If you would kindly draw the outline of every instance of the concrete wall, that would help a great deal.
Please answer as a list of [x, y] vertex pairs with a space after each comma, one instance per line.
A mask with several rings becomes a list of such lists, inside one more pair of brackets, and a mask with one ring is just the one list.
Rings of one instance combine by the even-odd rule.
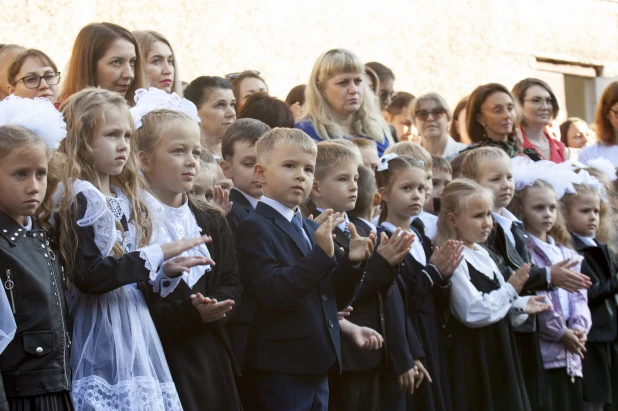
[[510, 88], [517, 80], [535, 74], [537, 57], [599, 67], [601, 75], [618, 76], [618, 2], [607, 0], [383, 0], [378, 1], [356, 0], [177, 0], [173, 1], [151, 0], [124, 1], [106, 0], [2, 0], [0, 8], [0, 42], [18, 43], [45, 50], [62, 68], [69, 58], [74, 38], [84, 24], [94, 21], [111, 21], [131, 29], [154, 29], [166, 35], [173, 45], [179, 60], [182, 78], [189, 81], [199, 75], [219, 75], [245, 69], [257, 69], [263, 73], [274, 95], [284, 98], [290, 88], [306, 81], [315, 60], [321, 52], [334, 47], [351, 48], [366, 61], [377, 60], [392, 68], [397, 76], [396, 89], [419, 94], [431, 91], [442, 93], [452, 105], [479, 84], [493, 81], [502, 82]]

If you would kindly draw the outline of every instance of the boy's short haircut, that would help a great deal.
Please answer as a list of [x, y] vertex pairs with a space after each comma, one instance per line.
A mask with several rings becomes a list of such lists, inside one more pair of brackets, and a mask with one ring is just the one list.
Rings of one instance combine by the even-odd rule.
[[494, 147], [480, 147], [470, 151], [465, 157], [462, 163], [461, 170], [462, 177], [476, 181], [479, 176], [479, 173], [484, 162], [489, 159], [493, 159], [502, 158], [510, 162], [510, 159], [506, 152], [500, 148]]
[[269, 158], [275, 150], [284, 147], [295, 147], [314, 156], [317, 156], [317, 147], [315, 141], [306, 133], [300, 129], [282, 128], [275, 128], [263, 135], [256, 143], [257, 161], [262, 164], [270, 160]]
[[433, 167], [432, 157], [428, 151], [418, 144], [405, 141], [407, 142], [400, 142], [390, 146], [385, 150], [384, 154], [394, 153], [400, 156], [406, 156], [410, 157], [415, 160], [423, 162], [425, 171], [427, 172], [431, 172]]
[[[334, 139], [328, 140], [328, 142], [341, 145], [349, 149], [354, 152], [357, 157], [357, 161], [360, 165], [361, 164], [363, 163], [363, 159], [362, 154], [360, 151], [359, 147], [347, 139], [339, 138], [338, 139]], [[319, 155], [319, 144], [321, 143], [318, 143], [318, 157]]]
[[217, 164], [216, 158], [215, 157], [211, 152], [206, 149], [203, 149], [200, 155], [200, 159], [202, 163], [207, 164]]
[[362, 163], [362, 156], [360, 159], [358, 150], [355, 145], [351, 147], [344, 144], [338, 143], [334, 141], [323, 141], [317, 144], [317, 153], [315, 173], [314, 172], [315, 179], [320, 180], [325, 177], [331, 168], [343, 162], [354, 162], [357, 166]]
[[431, 155], [432, 161], [432, 169], [435, 170], [442, 172], [447, 173], [452, 175], [453, 171], [450, 162], [445, 158], [441, 156]]
[[355, 137], [349, 140], [349, 141], [356, 145], [359, 148], [363, 148], [372, 147], [377, 149], [377, 145], [375, 141], [370, 139], [359, 137]]
[[227, 129], [222, 139], [222, 155], [223, 159], [230, 161], [234, 155], [234, 147], [236, 142], [243, 142], [247, 143], [251, 146], [255, 145], [259, 138], [272, 129], [270, 127], [261, 121], [249, 118], [243, 118], [236, 121]]
[[358, 185], [357, 198], [355, 208], [347, 213], [352, 216], [363, 217], [370, 211], [373, 206], [373, 202], [375, 194], [378, 190], [374, 175], [371, 169], [361, 164], [358, 168], [358, 172], [359, 176], [358, 181]]

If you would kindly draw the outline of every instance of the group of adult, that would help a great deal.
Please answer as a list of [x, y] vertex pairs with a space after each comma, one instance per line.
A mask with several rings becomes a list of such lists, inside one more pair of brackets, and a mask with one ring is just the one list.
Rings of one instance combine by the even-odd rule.
[[317, 140], [340, 138], [364, 137], [376, 142], [380, 154], [393, 142], [408, 140], [420, 142], [431, 154], [450, 158], [467, 149], [488, 145], [501, 147], [511, 156], [525, 154], [535, 160], [545, 159], [560, 163], [579, 151], [579, 160], [585, 162], [598, 157], [605, 157], [618, 167], [618, 82], [609, 84], [598, 103], [594, 127], [599, 141], [590, 146], [590, 132], [584, 120], [570, 118], [556, 130], [552, 125], [559, 112], [558, 100], [548, 84], [539, 79], [529, 78], [519, 82], [511, 89], [496, 83], [481, 85], [459, 101], [453, 113], [443, 97], [435, 92], [416, 97], [408, 92], [395, 92], [395, 75], [389, 68], [377, 62], [363, 63], [357, 55], [345, 49], [332, 49], [317, 58], [306, 85], [294, 86], [284, 102], [269, 95], [267, 84], [258, 71], [247, 70], [222, 76], [200, 76], [187, 84], [182, 82], [172, 45], [165, 37], [154, 31], [131, 31], [111, 23], [93, 23], [82, 28], [75, 41], [66, 74], [61, 74], [53, 60], [42, 51], [8, 44], [0, 48], [0, 100], [10, 94], [28, 98], [45, 97], [58, 104], [83, 88], [93, 86], [112, 90], [123, 95], [129, 105], [133, 105], [136, 89], [154, 87], [181, 95], [196, 104], [201, 122], [204, 146], [215, 155], [221, 156], [221, 140], [226, 129], [238, 118], [257, 118], [272, 127], [298, 127]]

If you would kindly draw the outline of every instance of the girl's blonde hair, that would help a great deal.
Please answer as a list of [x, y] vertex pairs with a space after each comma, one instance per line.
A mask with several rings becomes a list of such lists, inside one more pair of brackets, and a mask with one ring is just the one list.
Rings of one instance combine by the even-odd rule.
[[473, 150], [471, 150], [466, 154], [461, 166], [461, 173], [463, 177], [476, 181], [480, 178], [479, 174], [483, 164], [489, 159], [496, 159], [501, 158], [510, 163], [510, 159], [504, 150], [494, 147], [480, 147]]
[[[114, 107], [124, 112], [132, 125], [133, 123], [126, 100], [120, 94], [102, 89], [87, 88], [69, 97], [60, 107], [67, 126], [67, 136], [61, 146], [64, 162], [61, 166], [60, 181], [64, 187], [64, 192], [60, 200], [58, 215], [58, 233], [61, 255], [67, 267], [68, 274], [67, 283], [71, 282], [75, 273], [78, 242], [75, 220], [78, 214], [78, 204], [72, 189], [72, 183], [78, 179], [92, 183], [97, 189], [101, 190], [98, 171], [96, 167], [96, 153], [93, 146], [97, 137], [97, 131], [105, 119], [105, 113], [108, 108]], [[129, 200], [132, 210], [131, 221], [137, 229], [139, 247], [148, 245], [151, 233], [151, 226], [146, 207], [140, 199], [140, 191], [142, 184], [139, 174], [139, 167], [136, 152], [136, 147], [133, 143], [130, 148], [126, 164], [119, 175], [110, 177], [110, 184], [119, 188]], [[116, 258], [124, 254], [122, 247], [116, 243], [111, 251]], [[122, 232], [120, 222], [116, 221], [116, 226]]]
[[150, 154], [154, 152], [163, 134], [175, 127], [180, 123], [185, 122], [194, 125], [198, 134], [200, 129], [199, 125], [188, 115], [182, 112], [168, 109], [158, 109], [150, 112], [142, 117], [142, 126], [136, 132], [133, 141], [135, 142], [136, 152], [142, 151]]
[[[527, 186], [521, 190], [516, 190], [513, 199], [507, 208], [516, 216], [519, 218], [526, 224], [524, 213], [524, 205], [526, 202], [526, 198], [531, 188], [548, 189], [555, 193], [552, 185], [542, 180], [536, 180], [531, 186]], [[557, 214], [555, 223], [548, 233], [554, 240], [559, 245], [570, 248], [573, 248], [572, 240], [564, 217], [565, 211], [563, 204], [557, 200]]]
[[394, 153], [400, 156], [406, 156], [418, 161], [422, 161], [426, 172], [431, 172], [433, 167], [433, 161], [430, 153], [423, 147], [419, 144], [406, 141], [405, 141], [390, 145], [385, 151], [384, 154]]
[[454, 240], [458, 239], [458, 235], [456, 231], [448, 221], [448, 214], [458, 215], [467, 208], [473, 198], [484, 197], [488, 200], [491, 209], [493, 209], [493, 195], [491, 191], [481, 186], [475, 181], [465, 178], [453, 180], [453, 181], [446, 186], [441, 196], [441, 203], [437, 226], [438, 230], [435, 241], [435, 245], [442, 246], [449, 240]]
[[[388, 162], [388, 169], [381, 171], [376, 171], [375, 177], [378, 189], [383, 188], [390, 190], [392, 186], [395, 175], [402, 170], [417, 169], [425, 172], [424, 165], [417, 160], [407, 156], [400, 156], [392, 159]], [[379, 220], [379, 224], [383, 222], [388, 218], [388, 208], [386, 202], [382, 201], [382, 209]]]
[[[341, 73], [357, 73], [362, 76], [365, 71], [365, 67], [360, 58], [350, 51], [343, 49], [333, 49], [321, 55], [316, 62], [312, 70], [308, 84], [305, 91], [306, 99], [303, 118], [311, 121], [319, 137], [324, 140], [339, 138], [344, 138], [346, 134], [341, 126], [336, 122], [326, 99], [322, 93], [327, 81], [334, 76]], [[376, 98], [367, 87], [362, 96], [360, 109], [353, 115], [352, 130], [354, 135], [368, 137], [378, 142], [383, 143], [390, 132], [389, 127], [382, 115]]]

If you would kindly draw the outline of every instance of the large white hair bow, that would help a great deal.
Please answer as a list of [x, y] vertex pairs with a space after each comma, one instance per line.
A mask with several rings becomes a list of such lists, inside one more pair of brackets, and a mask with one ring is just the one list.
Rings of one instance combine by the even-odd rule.
[[527, 157], [523, 156], [518, 156], [511, 159], [514, 180], [516, 190], [522, 190], [527, 186], [531, 186], [538, 180], [544, 181], [552, 186], [555, 192], [557, 199], [561, 199], [566, 193], [575, 194], [576, 192], [574, 185], [578, 183], [580, 179], [577, 174], [573, 172], [569, 166], [558, 165], [550, 161], [542, 161], [534, 162]]
[[199, 124], [200, 120], [197, 108], [192, 102], [180, 96], [176, 93], [168, 93], [160, 89], [152, 87], [148, 90], [144, 89], [138, 89], [135, 94], [134, 98], [136, 105], [130, 109], [136, 129], [139, 129], [142, 125], [142, 118], [147, 114], [155, 110], [162, 109], [168, 109], [182, 112], [188, 115]]
[[20, 126], [32, 132], [44, 141], [50, 150], [54, 150], [58, 148], [61, 141], [67, 136], [66, 125], [62, 115], [49, 100], [42, 98], [31, 99], [10, 95], [0, 102], [0, 126], [9, 125]]
[[588, 166], [597, 169], [607, 176], [607, 177], [611, 183], [617, 179], [616, 173], [616, 169], [611, 162], [607, 158], [599, 157], [592, 160], [588, 161]]

